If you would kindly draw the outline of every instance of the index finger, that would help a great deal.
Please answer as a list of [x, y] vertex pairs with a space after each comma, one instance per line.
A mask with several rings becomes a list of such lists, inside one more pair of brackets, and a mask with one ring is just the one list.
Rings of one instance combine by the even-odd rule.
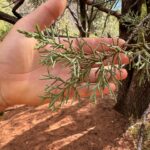
[[[126, 42], [122, 39], [118, 38], [75, 38], [77, 39], [73, 38], [75, 39], [71, 39], [72, 43], [72, 47], [77, 50], [80, 50], [82, 45], [82, 47], [84, 51], [84, 52], [89, 53], [89, 54], [93, 52], [94, 49], [98, 51], [104, 52], [102, 51], [108, 51], [112, 50], [111, 47], [112, 46], [117, 46], [121, 48], [123, 48], [123, 47], [125, 43]], [[61, 38], [60, 40], [61, 44], [65, 45], [66, 48], [69, 47], [69, 43], [67, 42], [66, 38]]]

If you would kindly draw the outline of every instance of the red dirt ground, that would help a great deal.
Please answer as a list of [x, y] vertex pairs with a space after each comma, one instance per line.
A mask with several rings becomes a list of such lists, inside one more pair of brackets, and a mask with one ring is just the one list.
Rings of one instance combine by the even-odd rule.
[[124, 134], [128, 127], [128, 121], [120, 114], [113, 110], [114, 101], [108, 97], [100, 101], [96, 105], [92, 104], [87, 101], [82, 101], [82, 107], [79, 107], [77, 103], [64, 105], [63, 108], [56, 112], [52, 112], [49, 110], [47, 104], [36, 108], [25, 106], [18, 106], [7, 112], [0, 120], [0, 150], [134, 150], [132, 140]]

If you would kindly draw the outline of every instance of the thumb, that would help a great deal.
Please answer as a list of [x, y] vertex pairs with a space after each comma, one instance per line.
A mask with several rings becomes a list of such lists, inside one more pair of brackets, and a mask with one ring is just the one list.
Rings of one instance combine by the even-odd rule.
[[22, 30], [30, 31], [34, 31], [36, 25], [38, 25], [41, 29], [42, 30], [46, 27], [50, 26], [63, 12], [66, 6], [67, 0], [49, 0], [40, 6], [35, 10], [33, 12], [26, 16], [16, 23], [15, 28], [24, 29]]

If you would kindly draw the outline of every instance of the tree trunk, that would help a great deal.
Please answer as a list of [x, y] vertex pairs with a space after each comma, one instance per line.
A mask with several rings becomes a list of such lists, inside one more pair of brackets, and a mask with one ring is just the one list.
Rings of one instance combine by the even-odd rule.
[[[121, 87], [120, 85], [117, 99], [117, 103], [115, 107], [116, 110], [128, 117], [134, 117], [135, 119], [140, 118], [143, 113], [148, 106], [148, 105], [150, 102], [150, 82], [146, 81], [145, 83], [140, 86], [139, 85], [140, 72], [138, 72], [133, 69], [132, 69], [128, 71], [128, 77], [124, 82], [123, 80]], [[141, 9], [142, 3], [145, 1], [139, 0], [138, 1], [132, 0], [128, 1], [124, 0], [122, 2], [122, 14], [124, 15], [129, 12], [129, 8], [136, 14], [140, 15], [141, 11]], [[126, 40], [128, 37], [130, 33], [127, 32], [127, 27], [123, 25], [120, 25], [120, 37]], [[128, 69], [128, 66], [125, 67]]]
[[80, 12], [80, 18], [82, 27], [84, 31], [79, 33], [82, 34], [79, 36], [84, 37], [86, 37], [87, 21], [86, 8], [86, 4], [84, 0], [79, 0]]
[[146, 0], [147, 8], [147, 12], [150, 13], [150, 0]]

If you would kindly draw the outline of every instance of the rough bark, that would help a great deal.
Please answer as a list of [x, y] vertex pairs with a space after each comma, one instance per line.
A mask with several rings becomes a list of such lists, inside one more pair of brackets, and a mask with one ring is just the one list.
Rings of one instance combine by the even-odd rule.
[[[148, 105], [150, 102], [150, 82], [146, 81], [145, 83], [140, 86], [139, 85], [140, 72], [137, 72], [133, 69], [128, 71], [128, 76], [127, 80], [123, 81], [123, 82], [122, 86], [120, 86], [118, 94], [117, 103], [115, 107], [116, 110], [128, 117], [140, 118], [143, 113], [148, 106]], [[139, 15], [140, 15], [141, 11], [142, 0], [136, 0], [138, 1], [132, 0], [129, 1], [123, 0], [122, 10], [122, 14], [124, 15], [128, 12], [129, 8], [133, 11]], [[128, 37], [130, 33], [127, 32], [128, 28], [123, 25], [120, 25], [120, 37], [126, 40]], [[128, 66], [125, 67], [128, 68]]]

